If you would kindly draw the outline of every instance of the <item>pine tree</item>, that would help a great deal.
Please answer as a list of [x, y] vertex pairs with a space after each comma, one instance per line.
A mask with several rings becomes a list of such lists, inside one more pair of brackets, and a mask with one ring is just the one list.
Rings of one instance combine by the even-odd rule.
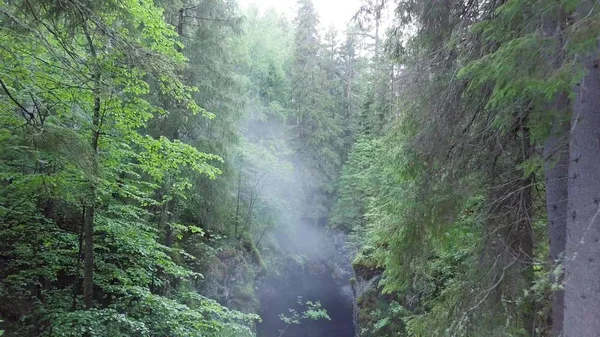
[[319, 21], [311, 0], [300, 0], [298, 4], [299, 8], [295, 19], [294, 56], [291, 73], [292, 88], [291, 93], [291, 112], [288, 123], [294, 128], [293, 148], [298, 157], [295, 161], [295, 166], [299, 172], [299, 177], [304, 185], [301, 192], [303, 196], [303, 212], [306, 216], [315, 218], [327, 216], [328, 209], [334, 189], [334, 185], [340, 165], [340, 158], [337, 151], [341, 147], [340, 134], [340, 128], [336, 120], [334, 102], [328, 88], [324, 86], [327, 80], [322, 61], [323, 54], [319, 35], [317, 29]]

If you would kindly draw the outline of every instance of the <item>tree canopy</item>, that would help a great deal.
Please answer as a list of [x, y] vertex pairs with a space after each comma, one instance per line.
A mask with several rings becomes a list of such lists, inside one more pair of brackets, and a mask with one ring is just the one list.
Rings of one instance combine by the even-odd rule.
[[[255, 336], [261, 317], [266, 282], [286, 282], [320, 268], [333, 279], [342, 275], [322, 245], [342, 252], [356, 277], [342, 281], [352, 292], [357, 336], [469, 336], [592, 337], [600, 330], [600, 218], [600, 8], [594, 0], [364, 0], [344, 31], [322, 26], [313, 0], [298, 0], [293, 18], [252, 5], [241, 10], [235, 0], [5, 0], [0, 9], [0, 336]], [[318, 299], [305, 299], [306, 311], [280, 315], [287, 328], [322, 318], [332, 318]], [[335, 237], [344, 237], [346, 247], [341, 249]]]

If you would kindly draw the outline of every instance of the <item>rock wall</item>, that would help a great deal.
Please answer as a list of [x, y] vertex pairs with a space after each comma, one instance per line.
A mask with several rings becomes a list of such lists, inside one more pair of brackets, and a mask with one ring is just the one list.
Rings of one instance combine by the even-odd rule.
[[382, 290], [380, 283], [383, 274], [383, 270], [377, 266], [376, 262], [368, 255], [368, 252], [360, 252], [352, 263], [355, 275], [351, 282], [354, 301], [353, 312], [353, 320], [356, 333], [354, 337], [404, 336], [405, 328], [403, 318], [411, 313], [401, 305], [402, 301], [393, 294], [385, 294]]
[[333, 278], [341, 297], [342, 297], [350, 304], [354, 304], [354, 295], [351, 282], [355, 274], [352, 264], [352, 260], [356, 254], [356, 251], [348, 248], [347, 242], [348, 238], [347, 234], [340, 231], [330, 230], [326, 234], [329, 239], [331, 249], [327, 255], [327, 262], [331, 269]]
[[259, 303], [255, 284], [264, 271], [263, 263], [261, 258], [255, 247], [248, 241], [244, 241], [240, 243], [234, 242], [222, 245], [219, 250], [206, 251], [204, 256], [208, 263], [203, 269], [204, 277], [200, 283], [201, 287], [200, 291], [206, 296], [216, 300], [229, 308], [241, 311], [247, 313], [257, 313], [259, 308]]
[[364, 312], [361, 315], [361, 311], [364, 307], [364, 300], [373, 290], [377, 290], [380, 277], [380, 275], [375, 275], [369, 279], [365, 279], [358, 274], [353, 280], [352, 284], [353, 300], [353, 323], [355, 327], [356, 334], [354, 335], [357, 337], [361, 336], [360, 332], [366, 328], [369, 322], [365, 322]]

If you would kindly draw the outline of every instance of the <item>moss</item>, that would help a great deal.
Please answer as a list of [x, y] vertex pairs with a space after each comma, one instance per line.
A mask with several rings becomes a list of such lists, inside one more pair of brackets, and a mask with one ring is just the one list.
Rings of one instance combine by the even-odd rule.
[[250, 253], [254, 263], [258, 266], [260, 270], [264, 270], [265, 269], [265, 265], [261, 255], [257, 248], [255, 247], [253, 247], [253, 249]]
[[259, 303], [256, 299], [252, 299], [249, 301], [241, 299], [233, 298], [235, 299], [231, 299], [228, 303], [228, 307], [245, 313], [255, 313], [257, 312], [259, 307]]
[[237, 255], [237, 251], [234, 249], [227, 249], [220, 251], [217, 255], [217, 256], [221, 261], [225, 261], [233, 258]]
[[250, 277], [249, 281], [242, 284], [238, 284], [234, 286], [231, 290], [231, 295], [228, 304], [229, 307], [246, 313], [255, 313], [259, 308], [260, 304], [257, 297], [252, 279]]
[[357, 309], [357, 327], [361, 333], [361, 337], [396, 336], [404, 336], [404, 324], [401, 317], [397, 317], [398, 315], [391, 310], [391, 304], [396, 296], [383, 294], [380, 287], [375, 287], [368, 290], [356, 299]]
[[380, 287], [375, 287], [368, 290], [356, 300], [358, 310], [357, 313], [357, 328], [361, 333], [361, 337], [398, 336], [405, 336], [405, 328], [404, 318], [412, 313], [410, 311], [401, 309], [397, 296], [392, 294], [383, 294]]
[[228, 268], [226, 264], [218, 258], [216, 257], [215, 257], [210, 259], [211, 263], [211, 267], [212, 277], [216, 277], [219, 280], [224, 280], [228, 273]]
[[253, 299], [255, 295], [254, 290], [251, 283], [248, 284], [239, 286], [235, 286], [232, 291], [232, 296], [235, 298], [245, 301], [249, 301]]
[[375, 276], [382, 273], [383, 271], [378, 265], [377, 261], [365, 251], [361, 251], [356, 257], [352, 263], [352, 266], [356, 274], [364, 279], [370, 279]]
[[264, 263], [261, 255], [259, 251], [256, 247], [253, 241], [249, 238], [245, 237], [246, 238], [243, 238], [241, 243], [242, 247], [245, 252], [245, 253], [249, 254], [252, 259], [253, 263], [255, 263], [261, 270], [265, 268], [265, 264]]
[[357, 305], [359, 309], [358, 316], [358, 320], [362, 327], [363, 326], [367, 325], [372, 322], [373, 318], [372, 316], [372, 312], [377, 309], [378, 299], [378, 292], [375, 288], [365, 292], [365, 293], [357, 299]]

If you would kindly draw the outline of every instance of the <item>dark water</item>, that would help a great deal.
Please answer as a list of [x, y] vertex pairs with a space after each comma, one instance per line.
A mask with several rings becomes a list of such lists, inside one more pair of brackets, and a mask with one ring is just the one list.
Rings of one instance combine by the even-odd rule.
[[336, 284], [329, 270], [322, 264], [316, 266], [313, 271], [294, 276], [285, 282], [276, 279], [272, 279], [266, 282], [262, 290], [261, 301], [261, 316], [263, 320], [257, 327], [258, 337], [278, 337], [285, 325], [278, 317], [280, 313], [288, 313], [291, 307], [301, 312], [302, 308], [297, 304], [298, 296], [301, 296], [303, 301], [319, 301], [327, 311], [332, 320], [304, 321], [301, 325], [290, 325], [282, 337], [355, 337], [355, 332], [353, 324], [352, 303], [341, 294], [339, 284]]

